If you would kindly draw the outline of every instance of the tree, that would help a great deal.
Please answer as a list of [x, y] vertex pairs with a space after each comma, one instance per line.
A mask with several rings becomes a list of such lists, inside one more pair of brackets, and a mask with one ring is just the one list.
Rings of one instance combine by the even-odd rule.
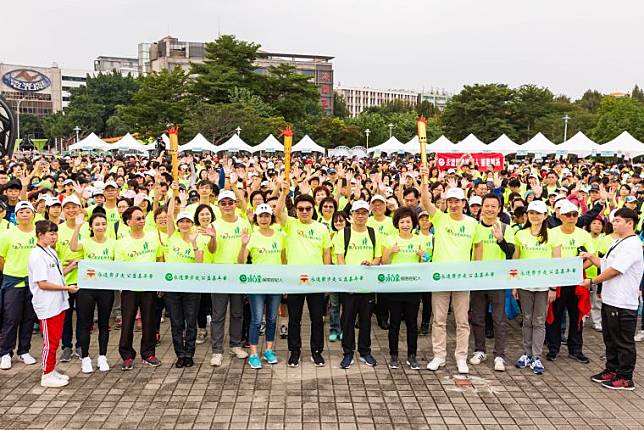
[[270, 105], [262, 100], [262, 98], [254, 94], [249, 90], [245, 88], [235, 87], [230, 91], [229, 100], [232, 103], [236, 103], [254, 109], [260, 116], [267, 117], [271, 117], [276, 115], [276, 110]]
[[554, 96], [549, 89], [540, 87], [533, 85], [524, 85], [514, 90], [512, 108], [512, 122], [517, 132], [517, 138], [521, 141], [526, 141], [534, 135], [534, 124], [536, 120], [551, 113], [553, 109], [552, 105]]
[[191, 103], [188, 91], [188, 74], [180, 68], [176, 68], [171, 71], [165, 70], [138, 78], [139, 88], [132, 98], [132, 104], [118, 106], [118, 119], [131, 130], [135, 130], [149, 137], [156, 137], [163, 133], [168, 124], [182, 125], [186, 117]]
[[344, 120], [337, 117], [325, 115], [315, 117], [311, 117], [304, 127], [301, 131], [296, 130], [296, 138], [300, 138], [305, 134], [309, 134], [312, 139], [317, 143], [326, 148], [332, 148], [338, 146], [346, 146], [351, 147], [364, 144], [360, 142], [362, 138], [360, 129], [354, 125], [347, 125]]
[[20, 134], [22, 138], [28, 136], [32, 138], [40, 139], [44, 138], [45, 134], [43, 128], [42, 122], [40, 118], [34, 115], [30, 114], [22, 114], [20, 117]]
[[225, 103], [229, 101], [230, 92], [237, 87], [246, 88], [255, 94], [259, 93], [262, 77], [255, 72], [256, 68], [254, 64], [260, 44], [242, 41], [231, 35], [221, 35], [217, 40], [206, 44], [205, 49], [204, 62], [200, 64], [192, 62], [190, 74], [195, 77], [190, 91], [204, 101], [210, 103]]
[[295, 66], [287, 64], [281, 64], [269, 67], [268, 72], [264, 77], [263, 88], [262, 92], [264, 100], [268, 103], [282, 116], [289, 122], [296, 123], [300, 121], [307, 115], [316, 115], [322, 112], [319, 100], [319, 90], [310, 80], [309, 76], [297, 73]]
[[644, 140], [644, 107], [640, 102], [628, 97], [617, 97], [607, 96], [603, 98], [598, 111], [598, 119], [596, 125], [591, 131], [589, 137], [599, 143], [604, 143], [616, 137], [624, 131], [628, 131], [638, 140]]
[[401, 113], [406, 112], [413, 111], [416, 105], [399, 99], [395, 99], [391, 101], [386, 102], [379, 106], [373, 106], [366, 109], [365, 108], [365, 112], [372, 113], [378, 113], [384, 115], [395, 113]]
[[342, 94], [335, 92], [334, 97], [333, 114], [337, 117], [343, 119], [349, 118], [351, 114], [346, 104], [346, 100]]
[[595, 90], [591, 90], [589, 89], [583, 94], [582, 98], [576, 101], [575, 103], [589, 112], [596, 113], [599, 108], [603, 95], [599, 92]]
[[503, 84], [477, 84], [472, 86], [465, 86], [461, 92], [450, 99], [446, 106], [441, 119], [443, 129], [446, 135], [450, 140], [458, 142], [471, 133], [475, 134], [478, 138], [488, 143], [504, 133], [512, 139], [516, 139], [518, 134], [513, 123], [512, 110], [514, 91]]
[[637, 101], [641, 103], [644, 103], [644, 91], [641, 90], [638, 85], [635, 85], [630, 95], [632, 99]]
[[67, 136], [71, 135], [73, 127], [70, 122], [68, 117], [65, 116], [62, 111], [45, 116], [42, 120], [42, 125], [45, 135], [50, 138], [55, 137]]
[[569, 118], [567, 130], [567, 138], [570, 138], [580, 131], [587, 135], [591, 129], [595, 126], [597, 115], [586, 110], [575, 104], [567, 105], [566, 111], [557, 110], [557, 111], [537, 119], [534, 125], [534, 134], [541, 132], [549, 139], [555, 143], [563, 142], [564, 132], [564, 123], [563, 116], [567, 114]]
[[428, 100], [424, 100], [417, 104], [415, 109], [417, 114], [427, 118], [439, 115], [441, 114], [440, 110], [432, 103]]

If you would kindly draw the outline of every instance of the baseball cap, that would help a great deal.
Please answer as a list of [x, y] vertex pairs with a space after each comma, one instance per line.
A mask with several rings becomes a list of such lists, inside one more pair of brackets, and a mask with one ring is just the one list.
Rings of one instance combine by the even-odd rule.
[[254, 214], [257, 216], [261, 214], [266, 214], [273, 215], [273, 211], [270, 205], [266, 204], [260, 204], [255, 210]]
[[464, 191], [460, 188], [452, 188], [448, 190], [447, 190], [445, 194], [445, 200], [452, 198], [460, 200], [465, 200], [465, 195]]
[[13, 188], [22, 189], [22, 185], [20, 181], [15, 179], [11, 179], [6, 185], [6, 189], [11, 189]]
[[561, 204], [560, 210], [560, 214], [565, 214], [573, 212], [579, 212], [579, 211], [578, 207], [566, 199], [562, 205]]
[[428, 212], [423, 210], [424, 211], [421, 211], [418, 215], [419, 220], [421, 217], [425, 216], [429, 217], [429, 213]]
[[376, 201], [381, 201], [384, 203], [386, 203], [386, 201], [385, 197], [379, 194], [375, 194], [371, 199], [370, 202], [373, 203]]
[[363, 200], [358, 200], [353, 203], [351, 208], [351, 212], [354, 212], [361, 209], [366, 209], [368, 212], [370, 209], [370, 204]]
[[591, 193], [593, 191], [599, 192], [600, 190], [600, 189], [599, 185], [592, 185], [590, 188]]
[[30, 202], [26, 201], [21, 201], [17, 203], [15, 207], [15, 212], [17, 212], [23, 209], [29, 209], [33, 212], [35, 212], [34, 208]]
[[49, 197], [46, 201], [46, 207], [49, 207], [57, 205], [61, 205], [61, 203], [59, 199], [54, 197]]
[[547, 213], [547, 207], [545, 203], [543, 201], [539, 200], [533, 200], [533, 201], [529, 203], [527, 210], [528, 211], [535, 211], [539, 213], [543, 214]]
[[66, 204], [70, 203], [75, 204], [79, 206], [81, 206], [81, 203], [79, 199], [76, 195], [72, 194], [73, 195], [64, 198], [62, 202], [62, 204], [63, 208]]
[[624, 202], [627, 203], [632, 203], [637, 201], [637, 198], [635, 196], [629, 195], [625, 197]]
[[72, 184], [75, 182], [71, 179], [66, 179], [63, 183], [63, 185], [67, 185]]
[[102, 188], [96, 188], [92, 193], [92, 197], [99, 196], [100, 194], [100, 196], [104, 195], [104, 192]]
[[178, 222], [183, 219], [187, 219], [188, 220], [193, 221], [193, 219], [190, 212], [188, 211], [181, 211], [177, 216], [176, 221]]
[[227, 198], [235, 201], [237, 200], [236, 196], [234, 192], [229, 190], [224, 190], [220, 192], [218, 196], [218, 203]]
[[473, 205], [477, 205], [481, 206], [482, 204], [482, 198], [479, 196], [472, 196], [469, 201], [469, 205], [471, 206]]
[[104, 188], [110, 187], [117, 188], [118, 188], [118, 184], [113, 180], [109, 180], [105, 182]]

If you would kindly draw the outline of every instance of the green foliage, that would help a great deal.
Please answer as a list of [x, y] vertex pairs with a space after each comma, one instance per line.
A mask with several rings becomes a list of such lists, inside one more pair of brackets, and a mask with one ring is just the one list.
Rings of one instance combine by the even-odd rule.
[[262, 94], [264, 100], [270, 105], [289, 122], [296, 123], [300, 121], [307, 115], [316, 115], [322, 113], [322, 111], [319, 100], [319, 92], [317, 88], [310, 80], [309, 76], [296, 73], [296, 68], [288, 63], [269, 67], [267, 75], [263, 75], [264, 80]]
[[265, 102], [259, 97], [246, 88], [236, 87], [230, 91], [229, 99], [231, 103], [235, 103], [252, 108], [261, 116], [266, 117], [276, 116], [276, 110], [269, 104]]
[[42, 139], [44, 136], [44, 132], [41, 118], [31, 114], [20, 114], [20, 132], [21, 138], [28, 136], [33, 139]]
[[401, 113], [413, 111], [415, 107], [415, 102], [414, 104], [408, 103], [402, 100], [394, 100], [385, 103], [380, 106], [373, 106], [368, 108], [363, 112], [372, 113], [378, 113], [384, 115], [388, 115], [394, 113]]
[[347, 106], [343, 95], [336, 92], [334, 96], [333, 115], [344, 120], [350, 117], [350, 112]]
[[598, 111], [598, 117], [596, 125], [591, 131], [589, 137], [599, 143], [604, 143], [616, 137], [624, 131], [628, 131], [637, 139], [641, 141], [644, 140], [644, 105], [633, 99], [628, 97], [615, 97], [607, 96], [603, 98]]
[[552, 112], [554, 96], [549, 89], [538, 87], [534, 85], [524, 85], [514, 90], [513, 94], [512, 111], [512, 116], [511, 120], [517, 133], [517, 137], [519, 141], [526, 141], [534, 135], [534, 125], [536, 121]]
[[421, 116], [428, 118], [442, 115], [441, 114], [441, 111], [432, 103], [427, 100], [423, 100], [422, 102], [416, 104], [416, 113]]
[[644, 103], [644, 91], [641, 90], [638, 85], [635, 85], [632, 91], [631, 92], [630, 96], [632, 99], [637, 101], [641, 103]]
[[583, 94], [582, 98], [576, 101], [575, 104], [588, 111], [594, 113], [598, 110], [603, 97], [601, 93], [595, 90], [591, 90], [589, 89]]

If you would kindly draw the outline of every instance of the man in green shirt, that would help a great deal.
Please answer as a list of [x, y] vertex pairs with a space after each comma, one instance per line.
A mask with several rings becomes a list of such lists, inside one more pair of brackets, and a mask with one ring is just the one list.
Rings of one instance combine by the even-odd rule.
[[[382, 254], [382, 249], [374, 229], [366, 225], [369, 214], [369, 204], [362, 199], [353, 203], [351, 209], [353, 223], [335, 235], [333, 242], [338, 265], [379, 265]], [[346, 370], [352, 365], [355, 348], [355, 325], [356, 317], [359, 317], [359, 327], [358, 350], [360, 357], [360, 361], [372, 367], [377, 364], [371, 353], [371, 315], [374, 299], [374, 293], [361, 294], [357, 293], [341, 293], [340, 297], [342, 308], [342, 345], [344, 355], [340, 367]]]
[[[313, 220], [315, 201], [313, 197], [307, 194], [298, 195], [294, 202], [297, 218], [292, 218], [287, 215], [285, 208], [285, 204], [289, 188], [288, 183], [282, 183], [282, 190], [276, 211], [278, 219], [284, 230], [286, 237], [287, 264], [314, 265], [331, 264], [331, 243], [329, 231], [323, 224]], [[305, 299], [308, 306], [311, 325], [310, 345], [312, 354], [311, 359], [316, 366], [325, 366], [325, 361], [322, 355], [324, 344], [324, 328], [323, 323], [324, 301], [324, 293], [309, 293], [307, 294], [289, 294], [287, 300], [289, 318], [288, 333], [288, 346], [290, 353], [288, 364], [291, 368], [299, 366], [301, 351], [301, 321]]]
[[[367, 221], [367, 225], [375, 230], [377, 236], [379, 236], [378, 240], [378, 244], [381, 254], [384, 241], [388, 236], [398, 234], [397, 229], [393, 226], [392, 218], [386, 215], [386, 200], [384, 196], [377, 194], [371, 198], [371, 215]], [[386, 331], [389, 327], [389, 310], [387, 306], [386, 296], [382, 294], [376, 294], [376, 303], [374, 311], [379, 327]]]

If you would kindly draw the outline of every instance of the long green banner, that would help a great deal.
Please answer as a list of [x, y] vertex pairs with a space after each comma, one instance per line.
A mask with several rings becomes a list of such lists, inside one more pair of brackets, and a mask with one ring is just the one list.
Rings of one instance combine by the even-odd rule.
[[416, 292], [490, 290], [516, 288], [527, 289], [581, 284], [583, 268], [581, 258], [557, 258], [538, 260], [475, 261], [471, 262], [388, 265], [368, 267], [364, 266], [302, 265], [234, 265], [159, 263], [131, 263], [84, 260], [79, 263], [79, 288], [145, 291], [216, 293], [290, 293], [345, 292], [359, 293], [374, 292]]

